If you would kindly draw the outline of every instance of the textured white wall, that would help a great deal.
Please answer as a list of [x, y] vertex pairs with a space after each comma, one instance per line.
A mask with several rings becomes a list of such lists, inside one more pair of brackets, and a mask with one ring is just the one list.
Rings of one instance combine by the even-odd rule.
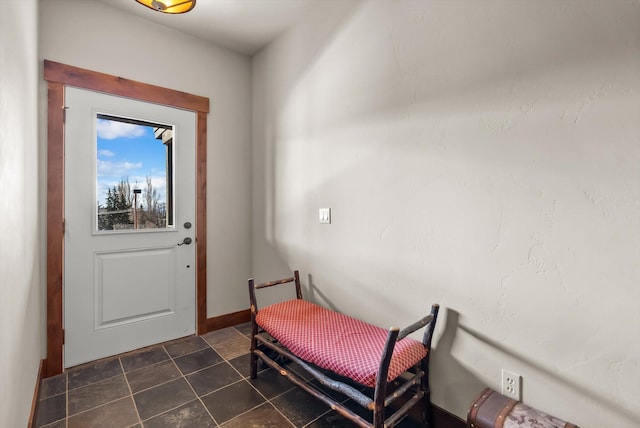
[[41, 344], [42, 320], [41, 310], [40, 255], [38, 216], [38, 134], [36, 125], [38, 120], [37, 0], [2, 0], [0, 19], [0, 266], [0, 380], [0, 427], [23, 427], [27, 425], [34, 389], [36, 385], [39, 363], [43, 353]]
[[[330, 2], [253, 58], [253, 235], [253, 273], [258, 280], [273, 279], [298, 267], [312, 298], [382, 326], [407, 323], [422, 316], [433, 301], [443, 307], [432, 364], [433, 401], [463, 418], [471, 401], [485, 384], [498, 389], [501, 367], [523, 374], [525, 402], [585, 427], [640, 427], [640, 262], [640, 4], [636, 1], [374, 1]], [[332, 207], [333, 225], [318, 225], [318, 207]]]
[[[250, 230], [251, 180], [247, 171], [251, 161], [251, 117], [250, 61], [248, 57], [203, 42], [186, 35], [97, 2], [89, 1], [49, 0], [41, 2], [40, 23], [41, 27], [40, 58], [46, 59], [199, 95], [210, 98], [210, 111], [207, 124], [207, 169], [208, 246], [207, 261], [208, 317], [217, 316], [247, 308], [247, 291], [243, 285], [250, 273]], [[41, 90], [41, 103], [46, 107], [46, 90]], [[42, 143], [45, 148], [46, 125], [42, 122], [43, 134]]]

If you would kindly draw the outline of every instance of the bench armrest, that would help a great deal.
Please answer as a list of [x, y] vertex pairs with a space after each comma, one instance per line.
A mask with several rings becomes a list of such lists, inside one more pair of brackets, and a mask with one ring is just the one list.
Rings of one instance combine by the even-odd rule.
[[439, 309], [439, 304], [434, 304], [431, 309], [431, 313], [418, 321], [406, 327], [399, 332], [397, 340], [401, 340], [410, 334], [425, 326], [428, 326], [423, 337], [423, 343], [426, 347], [430, 348], [431, 339], [433, 334], [433, 330]]

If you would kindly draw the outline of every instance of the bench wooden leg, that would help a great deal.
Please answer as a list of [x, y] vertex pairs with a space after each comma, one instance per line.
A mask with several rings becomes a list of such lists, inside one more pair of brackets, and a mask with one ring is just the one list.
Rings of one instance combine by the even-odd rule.
[[250, 379], [256, 379], [257, 375], [257, 360], [258, 358], [254, 351], [257, 349], [257, 341], [256, 336], [258, 332], [258, 326], [256, 321], [257, 307], [255, 292], [255, 283], [253, 278], [250, 278], [248, 281], [250, 300], [251, 320], [252, 328], [251, 336], [250, 353]]
[[257, 376], [257, 356], [253, 353], [255, 352], [251, 351], [250, 360], [250, 379], [254, 380]]
[[257, 348], [257, 341], [256, 337], [258, 329], [254, 319], [252, 322], [252, 331], [250, 349], [250, 379], [256, 379], [257, 375], [257, 368], [258, 358], [255, 352]]

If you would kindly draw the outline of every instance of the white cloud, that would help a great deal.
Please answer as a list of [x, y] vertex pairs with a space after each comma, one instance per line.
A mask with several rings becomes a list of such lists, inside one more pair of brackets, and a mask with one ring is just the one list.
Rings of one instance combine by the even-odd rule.
[[97, 171], [99, 176], [124, 176], [128, 175], [130, 171], [139, 169], [143, 166], [142, 162], [138, 162], [134, 163], [125, 161], [121, 162], [113, 162], [97, 159]]
[[110, 140], [122, 137], [127, 138], [135, 138], [143, 136], [145, 133], [145, 128], [144, 126], [115, 121], [111, 120], [99, 119], [97, 123], [97, 132], [99, 138]]
[[[166, 176], [151, 176], [151, 181], [152, 185], [158, 192], [161, 201], [165, 201], [166, 197]], [[137, 183], [137, 187], [144, 190], [146, 187], [146, 176], [133, 176], [129, 178], [132, 184], [132, 188]]]
[[111, 157], [112, 157], [116, 154], [115, 153], [111, 151], [106, 149], [103, 149], [98, 151], [98, 156]]
[[[98, 203], [104, 205], [108, 189], [110, 189], [116, 186], [120, 183], [120, 179], [102, 179], [98, 181], [96, 190], [97, 194]], [[158, 190], [159, 201], [166, 203], [166, 178], [163, 176], [151, 176], [152, 186]], [[146, 176], [136, 175], [134, 176], [127, 176], [132, 188], [136, 187], [144, 190], [146, 187]]]

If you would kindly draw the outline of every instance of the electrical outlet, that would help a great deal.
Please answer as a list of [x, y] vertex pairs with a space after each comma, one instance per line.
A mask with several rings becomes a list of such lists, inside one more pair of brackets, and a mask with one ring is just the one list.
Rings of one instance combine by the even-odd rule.
[[502, 373], [501, 392], [504, 395], [519, 401], [522, 401], [522, 377], [517, 374], [504, 369], [502, 369]]

